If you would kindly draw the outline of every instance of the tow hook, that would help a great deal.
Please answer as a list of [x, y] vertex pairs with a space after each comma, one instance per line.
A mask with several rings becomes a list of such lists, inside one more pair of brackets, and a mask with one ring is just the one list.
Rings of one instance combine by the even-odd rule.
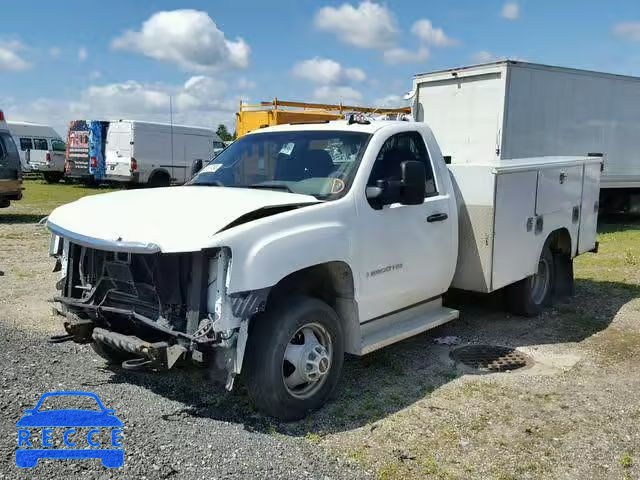
[[128, 370], [139, 370], [144, 369], [152, 364], [152, 360], [147, 358], [143, 358], [139, 358], [129, 359], [122, 362], [122, 368]]

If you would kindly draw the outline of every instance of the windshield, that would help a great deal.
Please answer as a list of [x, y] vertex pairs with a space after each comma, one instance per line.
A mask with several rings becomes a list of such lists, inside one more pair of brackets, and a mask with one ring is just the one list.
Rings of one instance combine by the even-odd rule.
[[189, 184], [236, 187], [274, 189], [309, 195], [325, 200], [331, 200], [341, 197], [348, 191], [369, 138], [370, 134], [359, 132], [337, 131], [288, 131], [286, 132], [260, 133], [248, 135], [233, 143], [207, 164]]

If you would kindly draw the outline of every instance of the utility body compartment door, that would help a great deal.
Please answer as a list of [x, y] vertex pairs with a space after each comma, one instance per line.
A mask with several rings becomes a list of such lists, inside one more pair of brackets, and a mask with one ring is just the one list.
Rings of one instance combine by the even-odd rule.
[[570, 166], [568, 167], [546, 168], [541, 168], [538, 173], [537, 197], [536, 202], [536, 215], [544, 215], [559, 211], [570, 210], [575, 207], [579, 207], [582, 190], [582, 176], [583, 166]]
[[593, 163], [584, 165], [583, 185], [582, 190], [582, 198], [580, 210], [580, 221], [578, 245], [578, 254], [590, 251], [594, 249], [596, 244], [598, 211], [599, 206], [598, 202], [599, 198], [601, 171], [601, 164], [597, 163]]

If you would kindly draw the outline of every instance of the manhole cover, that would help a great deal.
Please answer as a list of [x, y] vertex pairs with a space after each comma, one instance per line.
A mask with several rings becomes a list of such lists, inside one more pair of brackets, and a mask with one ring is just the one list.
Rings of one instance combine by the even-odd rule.
[[533, 360], [525, 354], [512, 348], [488, 345], [469, 345], [454, 349], [450, 354], [453, 360], [475, 369], [483, 371], [498, 372], [510, 371], [526, 367], [533, 364]]

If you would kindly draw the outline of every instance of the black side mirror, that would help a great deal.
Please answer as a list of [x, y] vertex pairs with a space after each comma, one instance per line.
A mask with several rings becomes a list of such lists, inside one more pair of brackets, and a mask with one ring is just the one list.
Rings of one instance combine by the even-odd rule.
[[191, 173], [191, 177], [194, 177], [203, 167], [203, 160], [201, 159], [195, 159], [192, 164]]
[[401, 168], [401, 180], [377, 180], [376, 185], [367, 187], [366, 192], [366, 196], [371, 206], [375, 209], [380, 209], [385, 205], [396, 203], [400, 203], [404, 205], [415, 205], [422, 204], [424, 200], [426, 192], [426, 184], [425, 180], [426, 176], [424, 164], [418, 161], [403, 161], [400, 166]]
[[426, 174], [424, 164], [418, 161], [405, 161], [401, 163], [401, 178], [400, 203], [407, 205], [418, 205], [424, 202], [426, 191]]

